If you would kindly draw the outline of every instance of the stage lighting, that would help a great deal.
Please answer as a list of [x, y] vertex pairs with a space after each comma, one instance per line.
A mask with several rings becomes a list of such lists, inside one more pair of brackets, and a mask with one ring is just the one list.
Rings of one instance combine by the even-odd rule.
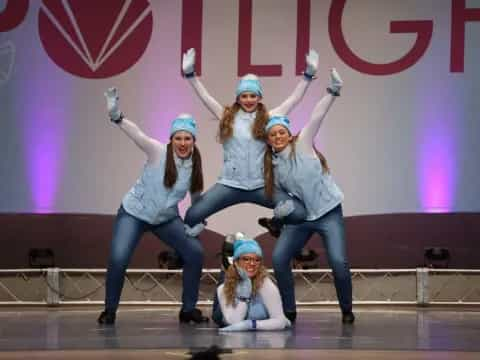
[[430, 248], [425, 248], [424, 253], [424, 266], [431, 268], [448, 268], [450, 257], [450, 253], [447, 248], [435, 247], [428, 247]]
[[28, 253], [28, 263], [30, 268], [48, 268], [55, 267], [54, 253], [51, 248], [31, 248]]

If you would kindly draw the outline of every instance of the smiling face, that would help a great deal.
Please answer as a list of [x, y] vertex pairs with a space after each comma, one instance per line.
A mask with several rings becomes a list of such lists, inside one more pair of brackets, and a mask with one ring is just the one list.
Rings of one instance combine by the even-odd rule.
[[192, 153], [195, 142], [195, 140], [192, 134], [186, 131], [181, 130], [174, 133], [171, 139], [172, 146], [175, 153], [178, 157], [184, 159], [189, 157]]
[[288, 144], [292, 141], [292, 137], [290, 133], [287, 128], [282, 125], [274, 125], [268, 130], [267, 139], [268, 144], [273, 148], [275, 152], [279, 152], [286, 148]]
[[245, 270], [249, 278], [252, 278], [256, 276], [260, 268], [261, 262], [262, 264], [262, 258], [257, 255], [258, 254], [252, 253], [247, 253], [240, 256], [237, 261], [237, 266], [238, 266]]
[[257, 108], [259, 102], [261, 101], [262, 97], [261, 97], [256, 94], [252, 92], [243, 92], [238, 96], [237, 101], [241, 107], [245, 112], [254, 112]]

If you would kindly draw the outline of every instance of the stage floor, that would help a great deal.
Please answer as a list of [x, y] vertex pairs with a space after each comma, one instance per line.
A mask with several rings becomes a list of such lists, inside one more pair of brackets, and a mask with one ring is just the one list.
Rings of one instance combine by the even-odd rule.
[[424, 308], [360, 307], [356, 308], [356, 321], [354, 325], [342, 325], [339, 312], [333, 308], [308, 308], [300, 310], [295, 327], [289, 331], [267, 332], [251, 332], [219, 334], [213, 323], [205, 325], [180, 325], [177, 320], [178, 308], [157, 308], [146, 309], [123, 307], [117, 315], [116, 327], [100, 327], [96, 323], [100, 308], [50, 308], [22, 309], [12, 307], [0, 309], [0, 359], [87, 359], [175, 359], [188, 358], [188, 350], [194, 351], [214, 345], [231, 350], [221, 358], [246, 359], [312, 359], [324, 355], [330, 359], [465, 359], [480, 359], [480, 308]]

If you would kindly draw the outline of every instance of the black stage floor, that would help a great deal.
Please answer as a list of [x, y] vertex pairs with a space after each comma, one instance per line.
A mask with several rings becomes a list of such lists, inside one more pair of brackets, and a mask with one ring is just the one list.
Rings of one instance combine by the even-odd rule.
[[251, 332], [219, 334], [213, 323], [199, 326], [179, 324], [177, 320], [178, 308], [151, 308], [147, 309], [124, 307], [119, 310], [115, 327], [102, 327], [95, 324], [100, 308], [45, 308], [22, 309], [12, 307], [0, 309], [0, 359], [13, 358], [15, 353], [24, 351], [67, 350], [109, 350], [113, 354], [118, 350], [145, 350], [178, 349], [172, 352], [206, 348], [214, 344], [222, 348], [240, 350], [272, 350], [276, 349], [301, 350], [405, 351], [442, 352], [476, 352], [480, 360], [480, 308], [428, 308], [356, 307], [356, 321], [354, 325], [342, 325], [339, 312], [332, 308], [311, 308], [301, 309], [294, 328], [286, 331], [268, 332]]

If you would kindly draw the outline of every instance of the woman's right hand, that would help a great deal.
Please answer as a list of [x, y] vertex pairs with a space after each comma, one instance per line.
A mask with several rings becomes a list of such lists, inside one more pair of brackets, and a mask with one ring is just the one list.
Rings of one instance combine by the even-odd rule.
[[182, 70], [184, 75], [188, 77], [188, 76], [192, 76], [194, 74], [195, 58], [195, 49], [191, 47], [188, 51], [183, 54], [182, 63]]
[[106, 98], [107, 102], [107, 108], [110, 119], [115, 122], [119, 120], [121, 116], [121, 112], [119, 109], [119, 100], [118, 89], [114, 87], [110, 87], [104, 94]]
[[252, 284], [251, 280], [245, 270], [238, 266], [234, 265], [238, 274], [239, 274], [240, 278], [240, 280], [237, 285], [236, 290], [236, 297], [241, 300], [245, 300], [250, 299], [252, 291]]

